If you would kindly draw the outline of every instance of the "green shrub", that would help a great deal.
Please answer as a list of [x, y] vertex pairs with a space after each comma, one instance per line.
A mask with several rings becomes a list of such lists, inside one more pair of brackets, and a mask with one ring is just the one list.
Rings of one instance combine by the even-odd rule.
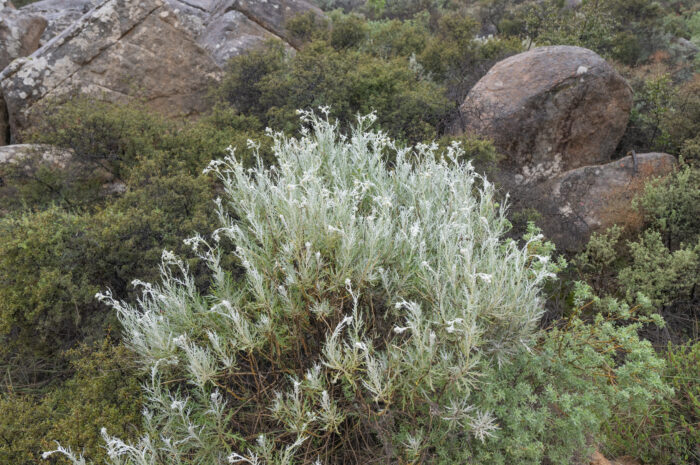
[[70, 376], [65, 383], [52, 387], [42, 396], [16, 394], [12, 392], [14, 385], [6, 386], [7, 390], [0, 395], [0, 435], [3, 439], [0, 443], [0, 462], [8, 464], [29, 465], [40, 463], [42, 451], [55, 445], [54, 440], [80, 448], [95, 458], [104, 459], [105, 451], [101, 444], [100, 427], [106, 427], [125, 437], [136, 439], [141, 420], [141, 392], [131, 352], [122, 346], [113, 346], [107, 339], [100, 344], [79, 347], [66, 355], [71, 361]]
[[367, 51], [382, 58], [407, 57], [414, 55], [419, 55], [423, 50], [428, 42], [431, 31], [425, 21], [419, 20], [404, 21], [394, 20], [372, 22], [369, 26], [369, 37], [367, 46]]
[[36, 124], [25, 134], [21, 136], [23, 141], [34, 143], [54, 145], [71, 150], [76, 158], [84, 163], [84, 170], [91, 171], [98, 167], [107, 170], [118, 179], [123, 179], [125, 169], [136, 161], [137, 157], [150, 155], [168, 130], [167, 123], [163, 118], [139, 109], [136, 105], [114, 105], [83, 97], [75, 97], [67, 101], [55, 100], [44, 102], [41, 107], [33, 111], [33, 119]]
[[682, 465], [700, 462], [700, 383], [697, 378], [700, 371], [700, 343], [696, 342], [675, 347], [669, 345], [665, 354], [666, 366], [663, 377], [673, 389], [673, 393], [652, 404], [647, 415], [633, 419], [625, 416], [613, 418], [606, 428], [608, 435], [606, 446], [612, 454], [631, 455], [649, 463], [661, 465]]
[[328, 104], [333, 115], [342, 121], [350, 121], [357, 114], [375, 110], [381, 115], [380, 126], [395, 137], [413, 142], [431, 139], [437, 135], [451, 109], [440, 86], [422, 77], [405, 57], [386, 60], [352, 49], [336, 50], [324, 41], [313, 41], [292, 57], [285, 57], [284, 51], [273, 45], [262, 51], [232, 60], [219, 92], [220, 97], [243, 113], [256, 116], [264, 125], [279, 127], [291, 132], [297, 128], [297, 108], [308, 109]]
[[288, 32], [292, 43], [298, 45], [308, 42], [316, 38], [326, 38], [329, 25], [326, 19], [318, 15], [312, 11], [308, 12], [297, 15], [285, 22], [285, 28]]
[[672, 139], [667, 121], [673, 115], [674, 109], [673, 103], [676, 92], [669, 75], [665, 74], [658, 77], [640, 80], [633, 80], [632, 85], [634, 89], [634, 100], [629, 123], [620, 145], [624, 152], [631, 149], [638, 151], [670, 151]]
[[675, 88], [671, 96], [670, 109], [664, 116], [661, 126], [668, 135], [670, 148], [675, 153], [679, 152], [682, 148], [686, 141], [697, 138], [700, 133], [700, 75], [696, 74], [694, 78]]
[[340, 49], [351, 48], [359, 46], [362, 42], [366, 40], [369, 28], [366, 22], [360, 17], [356, 15], [342, 15], [334, 14], [332, 17], [332, 29], [330, 37], [330, 44], [336, 49]]
[[475, 19], [462, 13], [448, 13], [438, 19], [437, 29], [419, 56], [419, 60], [425, 69], [436, 81], [444, 83], [447, 88], [447, 97], [457, 106], [461, 105], [472, 86], [497, 62], [511, 55], [522, 51], [521, 40], [509, 38], [494, 38], [478, 39], [474, 36], [478, 31], [478, 24]]
[[564, 1], [558, 0], [514, 2], [491, 0], [490, 5], [501, 5], [501, 11], [494, 13], [497, 8], [486, 8], [482, 14], [494, 24], [498, 25], [500, 32], [527, 40], [530, 45], [576, 45], [591, 49], [602, 55], [630, 65], [646, 60], [655, 51], [669, 48], [671, 36], [667, 32], [667, 9], [658, 2], [650, 2], [646, 0], [584, 0], [576, 7], [566, 6]]
[[[186, 264], [169, 251], [163, 253], [161, 284], [140, 283], [144, 292], [136, 307], [116, 300], [109, 291], [100, 297], [115, 307], [125, 328], [125, 339], [151, 374], [146, 390], [145, 438], [134, 444], [104, 433], [111, 464], [221, 463], [334, 463], [369, 461], [448, 463], [567, 463], [590, 447], [589, 438], [612, 413], [623, 412], [631, 416], [667, 390], [658, 376], [662, 363], [637, 335], [638, 325], [619, 325], [632, 316], [629, 307], [608, 301], [604, 315], [587, 324], [574, 314], [563, 328], [542, 336], [536, 329], [542, 310], [541, 287], [557, 268], [548, 260], [553, 248], [531, 232], [522, 245], [502, 238], [509, 224], [495, 200], [493, 185], [458, 160], [464, 154], [450, 146], [445, 159], [436, 157], [436, 146], [419, 145], [414, 151], [397, 148], [385, 134], [366, 132], [367, 116], [349, 137], [341, 136], [335, 126], [304, 111], [305, 136], [297, 141], [276, 133], [273, 144], [279, 167], [248, 170], [234, 156], [210, 165], [224, 183], [225, 199], [217, 202], [222, 224], [209, 241], [198, 235], [187, 241], [212, 274], [207, 293], [198, 292]], [[221, 263], [225, 255], [216, 244], [228, 236], [246, 273], [238, 282]], [[83, 460], [61, 445], [56, 451], [79, 463]], [[392, 170], [385, 168], [386, 151], [396, 151]], [[591, 295], [584, 287], [575, 302], [581, 306]]]
[[[10, 354], [21, 348], [26, 355], [60, 358], [60, 351], [87, 337], [99, 337], [105, 329], [107, 311], [93, 299], [96, 290], [108, 287], [124, 296], [135, 291], [128, 285], [135, 275], [143, 279], [156, 279], [161, 250], [164, 246], [177, 251], [185, 250], [181, 240], [197, 231], [210, 229], [216, 220], [211, 208], [216, 184], [201, 173], [211, 159], [226, 156], [229, 143], [244, 145], [248, 138], [259, 139], [260, 122], [241, 116], [228, 109], [218, 109], [204, 119], [184, 125], [134, 108], [95, 103], [85, 99], [76, 99], [53, 109], [43, 122], [44, 132], [32, 134], [32, 140], [73, 150], [74, 157], [65, 170], [41, 164], [35, 172], [46, 176], [26, 179], [6, 178], [9, 183], [22, 181], [15, 205], [25, 205], [35, 211], [11, 213], [0, 220], [0, 230], [9, 237], [0, 246], [0, 264], [5, 271], [0, 278], [0, 334]], [[107, 196], [88, 168], [92, 162], [111, 167], [123, 183], [123, 193]], [[267, 163], [271, 163], [269, 146], [261, 143], [260, 152]], [[82, 163], [80, 170], [74, 170], [73, 165]], [[245, 163], [253, 164], [250, 156]], [[51, 189], [45, 188], [50, 179]]]
[[698, 318], [697, 310], [698, 298], [697, 289], [700, 284], [700, 225], [697, 221], [700, 186], [697, 169], [686, 166], [667, 177], [648, 184], [643, 194], [634, 202], [645, 216], [645, 229], [633, 235], [628, 233], [623, 239], [621, 228], [613, 227], [604, 234], [593, 234], [585, 250], [574, 259], [574, 269], [579, 278], [591, 284], [599, 295], [608, 295], [624, 299], [629, 303], [650, 306], [664, 317], [668, 324], [665, 340], [682, 340], [696, 336], [697, 329], [692, 324]]
[[647, 184], [644, 193], [634, 202], [645, 216], [648, 225], [661, 233], [663, 242], [668, 247], [673, 250], [684, 244], [694, 244], [700, 237], [700, 171], [696, 168], [688, 166], [683, 166], [678, 171], [663, 179]]
[[[609, 300], [605, 301], [588, 296], [586, 288], [579, 288], [574, 295], [576, 310], [560, 324], [544, 333], [531, 354], [525, 351], [510, 364], [493, 370], [485, 377], [490, 381], [476, 392], [480, 403], [488, 405], [501, 420], [502, 429], [491, 444], [486, 443], [476, 451], [474, 463], [493, 464], [551, 464], [588, 463], [587, 457], [601, 438], [600, 429], [608, 430], [609, 421], [624, 417], [638, 423], [650, 413], [649, 403], [659, 400], [670, 391], [662, 379], [663, 361], [657, 357], [650, 343], [639, 339], [640, 322], [635, 323], [628, 306]], [[585, 307], [595, 308], [595, 316], [591, 319], [581, 316]]]
[[99, 329], [107, 314], [95, 300], [94, 295], [107, 280], [99, 279], [104, 276], [92, 257], [99, 256], [99, 248], [95, 240], [95, 231], [90, 221], [81, 216], [65, 212], [57, 208], [51, 208], [42, 212], [11, 215], [0, 219], [0, 233], [4, 238], [0, 245], [0, 303], [0, 335], [3, 341], [2, 356], [17, 351], [32, 355], [49, 355], [66, 348], [78, 338], [99, 336]]
[[689, 302], [693, 300], [696, 287], [700, 284], [700, 240], [695, 244], [689, 244], [671, 252], [663, 243], [660, 232], [648, 229], [641, 237], [639, 241], [630, 243], [631, 264], [619, 271], [619, 280], [626, 290], [629, 300], [634, 301], [639, 294], [649, 299], [654, 307], [671, 306], [677, 301]]

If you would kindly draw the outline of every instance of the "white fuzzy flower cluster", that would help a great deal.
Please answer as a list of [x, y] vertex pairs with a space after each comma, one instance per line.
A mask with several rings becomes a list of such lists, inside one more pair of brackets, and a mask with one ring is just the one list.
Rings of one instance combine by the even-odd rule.
[[[502, 239], [508, 227], [503, 206], [496, 203], [494, 187], [468, 164], [457, 163], [464, 153], [457, 143], [438, 156], [436, 144], [422, 144], [414, 148], [397, 147], [384, 133], [368, 131], [376, 115], [359, 117], [355, 130], [347, 137], [340, 135], [336, 126], [308, 111], [299, 112], [307, 133], [298, 139], [271, 132], [277, 165], [246, 169], [231, 149], [228, 158], [211, 163], [206, 170], [219, 176], [226, 194], [214, 203], [221, 223], [211, 244], [199, 235], [185, 241], [210, 269], [211, 281], [205, 296], [200, 293], [184, 261], [164, 251], [161, 284], [141, 284], [143, 295], [134, 306], [115, 300], [108, 291], [99, 297], [114, 306], [125, 329], [125, 340], [152, 374], [147, 386], [146, 435], [138, 444], [127, 444], [105, 434], [109, 456], [118, 464], [193, 463], [221, 464], [226, 463], [270, 464], [311, 463], [320, 457], [342, 454], [343, 444], [372, 440], [386, 461], [414, 461], [442, 445], [430, 441], [464, 441], [461, 451], [469, 448], [470, 441], [487, 441], [498, 429], [498, 419], [471, 401], [487, 365], [504, 363], [530, 343], [542, 311], [540, 288], [554, 270], [547, 256], [530, 254], [540, 237], [532, 238], [524, 245]], [[244, 270], [239, 282], [223, 267], [217, 239], [223, 234], [235, 244], [234, 257]], [[245, 442], [244, 438], [258, 437], [257, 442]], [[387, 169], [386, 154], [394, 159]]]

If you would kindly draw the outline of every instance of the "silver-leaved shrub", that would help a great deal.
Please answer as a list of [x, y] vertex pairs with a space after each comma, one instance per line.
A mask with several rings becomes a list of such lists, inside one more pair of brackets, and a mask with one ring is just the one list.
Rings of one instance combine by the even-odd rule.
[[[111, 464], [166, 464], [419, 463], [461, 463], [505, 457], [519, 446], [499, 439], [505, 427], [531, 442], [543, 436], [525, 421], [516, 421], [498, 406], [510, 398], [506, 390], [519, 387], [512, 407], [520, 416], [538, 408], [550, 411], [517, 375], [520, 366], [529, 373], [558, 373], [547, 368], [552, 352], [528, 369], [527, 360], [538, 356], [538, 321], [543, 309], [541, 289], [556, 269], [540, 236], [531, 234], [521, 244], [503, 238], [509, 226], [491, 184], [462, 159], [461, 149], [456, 145], [437, 155], [435, 146], [399, 147], [382, 132], [368, 130], [374, 116], [361, 117], [351, 135], [341, 135], [336, 126], [312, 113], [301, 112], [304, 128], [299, 139], [271, 133], [277, 166], [246, 169], [233, 153], [207, 168], [221, 179], [225, 194], [215, 203], [222, 226], [205, 238], [198, 235], [186, 241], [210, 271], [211, 283], [201, 292], [183, 260], [164, 251], [159, 284], [140, 283], [144, 294], [134, 307], [106, 293], [98, 296], [116, 309], [124, 328], [124, 337], [148, 371], [144, 414], [145, 434], [139, 443], [129, 444], [103, 431]], [[231, 244], [241, 270], [223, 268], [225, 244]], [[59, 451], [78, 464], [86, 463], [66, 447]], [[567, 424], [580, 437], [587, 422]], [[550, 378], [538, 381], [545, 393], [551, 392]], [[533, 459], [541, 459], [543, 447], [534, 446]], [[550, 417], [536, 419], [538, 429]]]

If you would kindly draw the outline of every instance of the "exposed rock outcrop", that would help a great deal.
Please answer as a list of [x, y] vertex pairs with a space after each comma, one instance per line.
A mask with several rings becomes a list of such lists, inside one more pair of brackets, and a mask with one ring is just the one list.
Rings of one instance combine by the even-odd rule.
[[0, 147], [0, 166], [7, 164], [20, 165], [21, 163], [39, 159], [42, 162], [51, 164], [61, 168], [65, 168], [67, 163], [72, 157], [72, 152], [49, 145], [33, 144], [18, 144]]
[[631, 206], [632, 199], [642, 192], [646, 181], [668, 174], [676, 162], [672, 155], [656, 153], [643, 154], [609, 162], [626, 128], [632, 104], [632, 95], [629, 85], [613, 68], [594, 52], [579, 47], [555, 46], [538, 48], [506, 59], [496, 64], [471, 90], [461, 108], [465, 118], [465, 131], [491, 138], [505, 157], [493, 177], [506, 190], [510, 192], [514, 210], [533, 207], [543, 215], [539, 224], [560, 249], [575, 251], [584, 245], [593, 232], [602, 231], [615, 224], [634, 229], [641, 225], [641, 217]]
[[176, 11], [199, 45], [206, 49], [221, 67], [232, 57], [245, 53], [255, 46], [272, 39], [277, 39], [293, 47], [298, 46], [294, 38], [287, 30], [286, 23], [295, 16], [309, 12], [320, 17], [324, 17], [323, 12], [311, 2], [306, 0], [271, 0], [267, 1], [253, 0], [167, 0], [171, 7]]
[[39, 48], [39, 42], [42, 34], [47, 25], [47, 21], [42, 17], [35, 15], [29, 15], [22, 13], [12, 8], [4, 8], [0, 14], [0, 70], [4, 68], [13, 60], [19, 57], [26, 56], [32, 53]]
[[228, 60], [245, 53], [254, 48], [268, 41], [281, 38], [254, 22], [237, 10], [227, 10], [213, 16], [200, 31], [197, 36], [197, 41], [203, 48], [207, 50], [217, 64], [223, 67]]
[[[0, 8], [0, 71], [15, 59], [31, 54], [38, 48], [41, 35], [47, 24], [46, 20], [39, 16], [22, 14], [12, 7]], [[9, 117], [4, 99], [0, 91], [0, 146], [10, 142], [9, 125]]]
[[84, 15], [102, 1], [100, 0], [42, 0], [22, 7], [19, 11], [26, 15], [39, 16], [46, 20], [47, 25], [41, 36], [40, 43], [41, 46], [70, 26], [77, 21]]
[[524, 198], [518, 200], [522, 204], [535, 205], [544, 216], [541, 225], [546, 235], [553, 240], [563, 250], [577, 250], [586, 243], [592, 232], [601, 232], [616, 224], [632, 229], [642, 226], [642, 217], [632, 206], [632, 199], [643, 192], [645, 184], [652, 179], [670, 174], [677, 162], [672, 155], [661, 153], [646, 153], [626, 157], [608, 164], [583, 167], [569, 171], [551, 180], [524, 194]]
[[29, 58], [16, 60], [0, 74], [0, 83], [10, 115], [10, 124], [14, 132], [26, 128], [32, 107], [46, 98], [58, 97], [78, 91], [114, 102], [122, 101], [139, 96], [149, 107], [167, 115], [188, 115], [203, 111], [209, 86], [217, 80], [221, 69], [181, 26], [172, 9], [159, 0], [142, 0], [137, 3], [130, 0], [108, 0], [58, 35]]
[[[296, 47], [295, 39], [287, 32], [286, 22], [298, 14], [309, 12], [323, 17], [322, 11], [311, 2], [305, 0], [165, 0], [179, 19], [180, 25], [189, 32], [198, 44], [208, 51], [218, 64], [222, 65], [232, 57], [248, 51], [251, 47], [271, 39], [279, 39]], [[21, 12], [42, 16], [48, 21], [48, 25], [41, 38], [42, 45], [77, 21], [93, 8], [101, 4], [105, 0], [43, 0], [23, 7]]]
[[169, 116], [197, 115], [206, 109], [208, 88], [220, 78], [223, 66], [227, 60], [271, 39], [294, 42], [285, 27], [287, 21], [297, 14], [308, 11], [323, 16], [319, 9], [305, 0], [272, 0], [261, 2], [256, 0], [99, 0], [42, 0], [17, 11], [17, 16], [24, 21], [34, 18], [42, 22], [42, 29], [32, 32], [32, 43], [36, 46], [40, 38], [45, 44], [29, 58], [15, 62], [0, 73], [0, 95], [4, 95], [7, 116], [0, 125], [0, 145], [7, 143], [7, 122], [14, 133], [29, 126], [29, 116], [34, 106], [45, 100], [78, 92], [113, 102], [121, 102], [135, 97], [143, 100], [150, 108]]
[[304, 13], [311, 12], [319, 16], [323, 16], [321, 10], [305, 0], [277, 0], [276, 2], [255, 0], [233, 0], [230, 5], [225, 8], [229, 11], [234, 10], [240, 12], [252, 21], [256, 23], [266, 30], [293, 45], [297, 45], [294, 38], [289, 34], [286, 28], [286, 22], [296, 16]]
[[466, 123], [464, 130], [491, 138], [506, 157], [502, 165], [507, 184], [534, 184], [571, 169], [608, 162], [626, 128], [632, 103], [632, 92], [625, 80], [597, 54], [584, 48], [568, 46], [552, 46], [539, 48], [510, 57], [496, 64], [472, 89], [461, 107]]

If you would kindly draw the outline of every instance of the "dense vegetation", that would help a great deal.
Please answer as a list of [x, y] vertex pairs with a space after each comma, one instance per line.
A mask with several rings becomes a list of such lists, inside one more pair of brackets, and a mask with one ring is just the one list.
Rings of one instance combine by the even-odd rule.
[[[457, 2], [446, 0], [318, 0], [329, 13], [330, 26], [310, 16], [297, 17], [287, 26], [305, 44], [293, 55], [274, 43], [229, 62], [225, 79], [211, 94], [213, 110], [196, 121], [170, 121], [134, 105], [108, 105], [77, 96], [47, 105], [21, 141], [52, 144], [72, 150], [76, 161], [63, 170], [41, 164], [3, 169], [0, 190], [0, 329], [3, 376], [0, 403], [0, 463], [33, 464], [57, 442], [100, 463], [110, 452], [134, 463], [212, 463], [227, 458], [285, 463], [285, 452], [299, 463], [344, 463], [379, 460], [401, 463], [574, 463], [595, 447], [610, 456], [630, 455], [651, 464], [700, 464], [700, 75], [698, 58], [691, 59], [679, 38], [700, 44], [700, 11], [694, 1], [584, 0], [577, 10], [557, 0]], [[594, 237], [579, 256], [562, 257], [520, 216], [505, 218], [500, 193], [476, 174], [491, 170], [499, 156], [488, 140], [460, 138], [461, 150], [453, 148], [450, 128], [467, 91], [497, 61], [533, 45], [574, 44], [591, 48], [611, 61], [633, 86], [635, 101], [630, 124], [618, 150], [664, 151], [679, 156], [679, 168], [670, 177], [652, 184], [634, 204], [645, 216], [645, 227], [635, 234], [615, 228]], [[461, 192], [473, 208], [452, 226], [472, 228], [484, 241], [444, 243], [456, 251], [473, 246], [474, 286], [485, 301], [468, 303], [452, 292], [446, 271], [459, 256], [434, 247], [451, 223], [430, 215], [448, 214], [447, 185]], [[417, 218], [397, 217], [388, 204], [410, 204], [414, 192], [423, 192], [421, 227], [409, 241], [392, 232], [403, 221], [409, 230]], [[506, 276], [523, 278], [502, 294], [510, 321], [489, 306], [489, 280], [508, 282]], [[399, 146], [418, 144], [413, 169], [437, 179], [428, 186], [410, 171]], [[377, 111], [373, 127], [357, 128], [356, 115]], [[296, 111], [328, 106], [330, 123], [306, 113]], [[229, 146], [236, 147], [235, 157], [205, 174], [211, 160], [230, 158]], [[109, 289], [118, 312], [94, 298]], [[342, 209], [322, 209], [323, 190]], [[135, 316], [144, 312], [155, 316], [149, 327]], [[323, 218], [303, 215], [312, 205]], [[346, 242], [329, 225], [356, 239]], [[165, 306], [154, 297], [160, 292], [171, 302]], [[220, 341], [237, 340], [239, 352]], [[389, 180], [387, 167], [404, 175]], [[47, 460], [67, 464], [60, 453]], [[166, 433], [178, 447], [161, 443]], [[479, 360], [464, 360], [477, 349]], [[169, 356], [177, 365], [156, 362]], [[108, 449], [99, 432], [106, 427]], [[266, 126], [283, 133], [266, 134]]]

